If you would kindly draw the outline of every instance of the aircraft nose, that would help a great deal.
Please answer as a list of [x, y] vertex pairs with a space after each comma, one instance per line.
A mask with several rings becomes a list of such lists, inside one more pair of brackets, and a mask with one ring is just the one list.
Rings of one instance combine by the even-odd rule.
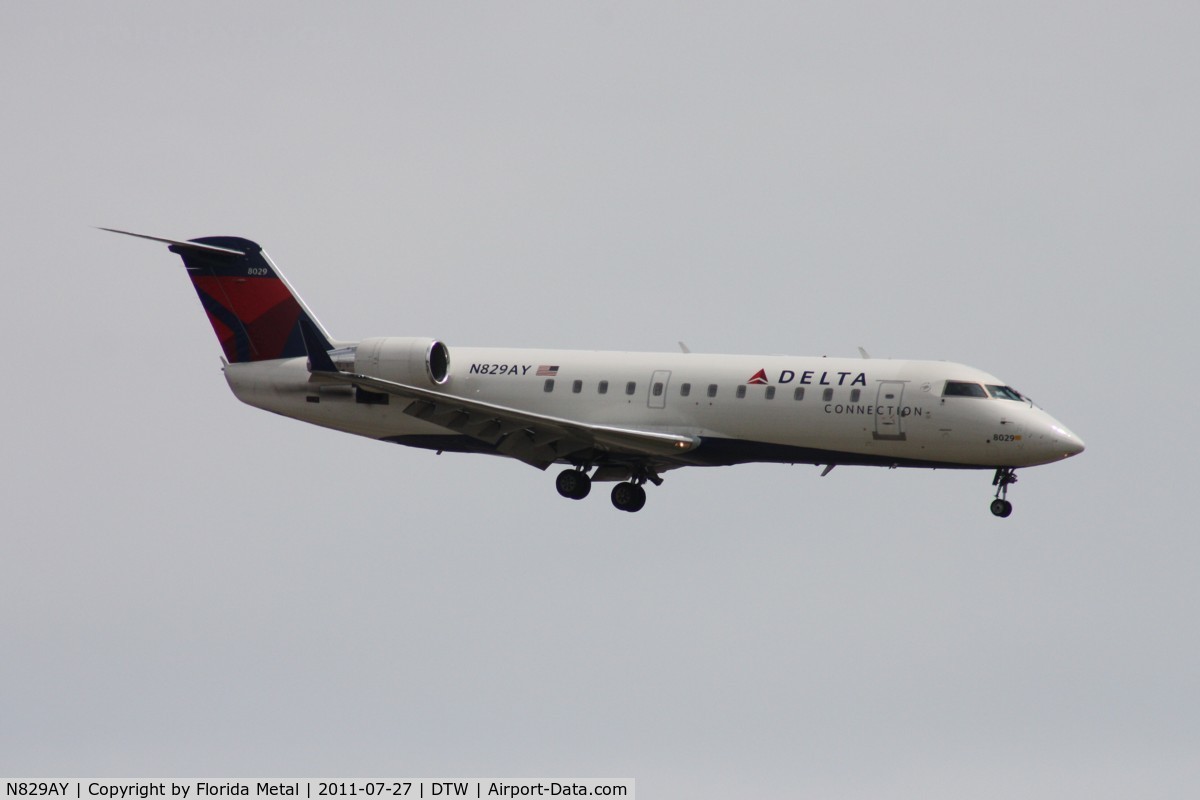
[[1035, 409], [1035, 416], [1027, 422], [1025, 452], [1033, 459], [1032, 463], [1045, 464], [1066, 459], [1081, 453], [1086, 449], [1083, 440], [1055, 419], [1040, 409]]
[[1068, 457], [1080, 454], [1086, 449], [1084, 442], [1079, 437], [1072, 435], [1064, 443], [1065, 452]]
[[1056, 456], [1063, 459], [1077, 455], [1085, 451], [1085, 445], [1082, 439], [1056, 421], [1050, 423], [1047, 437], [1048, 443]]

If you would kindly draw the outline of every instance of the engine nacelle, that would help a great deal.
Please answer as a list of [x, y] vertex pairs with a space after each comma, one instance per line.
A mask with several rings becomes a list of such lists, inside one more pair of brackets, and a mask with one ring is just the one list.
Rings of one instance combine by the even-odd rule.
[[361, 340], [356, 347], [354, 361], [354, 372], [403, 384], [427, 388], [433, 388], [444, 384], [449, 376], [449, 352], [444, 344], [434, 339], [411, 337], [381, 337]]

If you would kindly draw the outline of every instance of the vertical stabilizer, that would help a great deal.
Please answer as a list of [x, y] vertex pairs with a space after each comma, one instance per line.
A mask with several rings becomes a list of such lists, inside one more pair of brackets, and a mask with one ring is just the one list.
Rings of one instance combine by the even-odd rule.
[[165, 239], [104, 228], [111, 231], [167, 243], [169, 249], [182, 258], [192, 283], [228, 361], [234, 363], [301, 357], [308, 353], [300, 321], [306, 322], [311, 341], [327, 350], [332, 349], [328, 335], [258, 244], [240, 237], [207, 237], [186, 241]]

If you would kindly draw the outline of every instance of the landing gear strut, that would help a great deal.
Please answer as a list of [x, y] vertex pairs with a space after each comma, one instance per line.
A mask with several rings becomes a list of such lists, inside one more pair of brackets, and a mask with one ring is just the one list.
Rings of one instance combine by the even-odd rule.
[[1002, 467], [997, 469], [992, 484], [997, 487], [995, 498], [991, 503], [990, 510], [996, 517], [1007, 518], [1012, 512], [1012, 505], [1006, 498], [1008, 486], [1017, 482], [1017, 477], [1013, 468]]
[[567, 469], [560, 473], [556, 480], [556, 487], [559, 494], [566, 498], [578, 500], [585, 498], [590, 493], [592, 481], [584, 469]]

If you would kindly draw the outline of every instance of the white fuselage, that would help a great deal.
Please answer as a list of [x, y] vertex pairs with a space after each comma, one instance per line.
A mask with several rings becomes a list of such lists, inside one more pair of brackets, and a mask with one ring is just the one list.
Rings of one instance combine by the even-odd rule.
[[[452, 347], [448, 377], [437, 389], [446, 394], [583, 422], [698, 437], [702, 445], [663, 467], [743, 463], [752, 461], [978, 468], [1023, 467], [1058, 461], [1082, 451], [1083, 443], [1063, 425], [1029, 401], [992, 396], [943, 396], [947, 380], [1000, 388], [1004, 382], [978, 369], [949, 362], [870, 359], [610, 352]], [[483, 451], [446, 428], [410, 416], [403, 401], [363, 403], [354, 388], [310, 374], [305, 358], [229, 364], [224, 371], [234, 393], [248, 404], [303, 421], [365, 436], [436, 449]]]
[[1054, 462], [1082, 452], [1083, 441], [1019, 393], [987, 373], [960, 364], [924, 361], [828, 358], [447, 347], [436, 339], [409, 336], [368, 338], [355, 343], [335, 342], [256, 242], [237, 236], [210, 236], [187, 241], [106, 229], [165, 244], [181, 259], [224, 354], [226, 380], [238, 398], [252, 406], [336, 430], [425, 449], [500, 455], [543, 470], [556, 463], [570, 465], [555, 476], [557, 494], [576, 501], [587, 497], [594, 482], [614, 482], [610, 497], [616, 509], [636, 513], [646, 504], [645, 483], [662, 484], [661, 472], [682, 467], [771, 462], [892, 467], [994, 469], [992, 514], [1007, 518], [1013, 509], [1006, 496], [1016, 468]]

